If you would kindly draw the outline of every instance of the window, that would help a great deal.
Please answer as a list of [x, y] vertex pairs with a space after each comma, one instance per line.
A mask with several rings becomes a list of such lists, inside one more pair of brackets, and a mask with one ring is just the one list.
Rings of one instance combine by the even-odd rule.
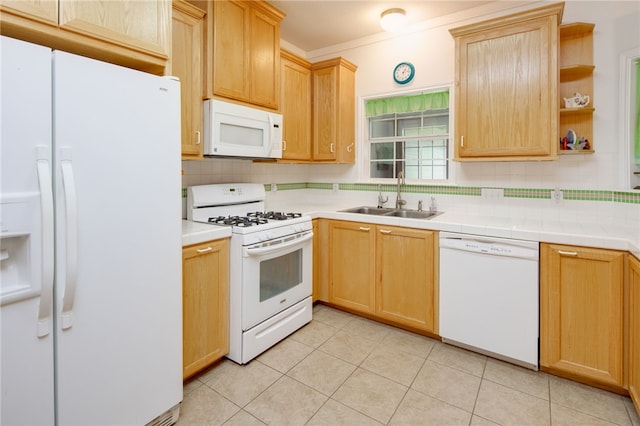
[[449, 89], [414, 95], [373, 99], [366, 102], [366, 111], [369, 133], [369, 177], [373, 179], [386, 178], [395, 178], [399, 171], [404, 171], [406, 178], [416, 180], [447, 180], [449, 176]]

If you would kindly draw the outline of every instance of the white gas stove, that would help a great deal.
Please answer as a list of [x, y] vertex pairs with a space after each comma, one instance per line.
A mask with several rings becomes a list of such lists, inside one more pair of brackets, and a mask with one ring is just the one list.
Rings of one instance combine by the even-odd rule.
[[240, 183], [192, 186], [187, 189], [187, 218], [192, 221], [208, 223], [214, 226], [232, 226], [230, 254], [230, 351], [227, 357], [240, 364], [246, 363], [311, 320], [312, 302], [312, 226], [310, 217], [299, 213], [264, 211], [265, 192], [263, 184]]

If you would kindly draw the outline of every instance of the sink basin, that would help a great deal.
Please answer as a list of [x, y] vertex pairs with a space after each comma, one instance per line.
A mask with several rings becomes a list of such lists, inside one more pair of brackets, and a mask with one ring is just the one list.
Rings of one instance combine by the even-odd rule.
[[440, 214], [441, 212], [420, 211], [416, 210], [408, 210], [401, 209], [397, 210], [393, 210], [383, 215], [388, 216], [392, 216], [404, 218], [425, 219], [429, 219], [434, 217]]
[[343, 210], [341, 211], [343, 212], [373, 215], [393, 216], [395, 217], [419, 219], [430, 219], [442, 213], [440, 212], [435, 212], [412, 210], [406, 209], [384, 208], [365, 206], [361, 206]]
[[377, 215], [381, 215], [393, 212], [395, 210], [392, 208], [383, 208], [364, 206], [360, 206], [362, 207], [357, 207], [344, 210], [341, 212], [357, 213], [362, 214]]

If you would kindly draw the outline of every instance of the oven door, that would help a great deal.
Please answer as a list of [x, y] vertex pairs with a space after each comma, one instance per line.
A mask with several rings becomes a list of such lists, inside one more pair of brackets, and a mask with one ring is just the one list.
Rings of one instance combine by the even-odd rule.
[[242, 329], [246, 331], [290, 306], [311, 295], [312, 291], [312, 245], [313, 231], [303, 232], [249, 246], [243, 247], [242, 274]]

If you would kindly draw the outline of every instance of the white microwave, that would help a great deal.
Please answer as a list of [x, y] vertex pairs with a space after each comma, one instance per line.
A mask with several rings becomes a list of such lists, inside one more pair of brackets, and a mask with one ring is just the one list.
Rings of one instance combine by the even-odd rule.
[[280, 114], [218, 100], [214, 99], [206, 99], [204, 103], [204, 156], [227, 157], [264, 158], [282, 158], [282, 115]]

